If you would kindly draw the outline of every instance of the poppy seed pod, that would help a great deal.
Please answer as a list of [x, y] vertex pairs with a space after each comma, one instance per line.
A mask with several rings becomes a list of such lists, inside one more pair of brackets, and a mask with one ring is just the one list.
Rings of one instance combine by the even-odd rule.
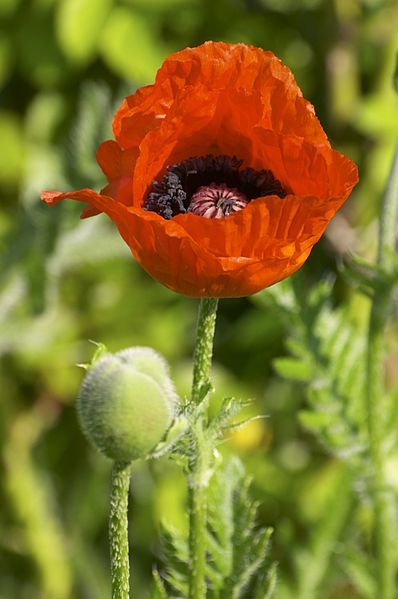
[[123, 350], [113, 355], [107, 353], [93, 364], [83, 380], [78, 397], [78, 412], [82, 430], [92, 444], [110, 459], [127, 463], [135, 459], [145, 457], [162, 439], [173, 421], [177, 400], [173, 384], [169, 376], [168, 365], [160, 355], [150, 348], [137, 347]]

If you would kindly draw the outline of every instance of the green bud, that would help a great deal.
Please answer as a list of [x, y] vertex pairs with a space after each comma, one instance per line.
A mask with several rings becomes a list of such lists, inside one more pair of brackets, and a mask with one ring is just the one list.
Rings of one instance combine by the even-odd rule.
[[78, 413], [83, 432], [96, 448], [114, 461], [127, 462], [146, 456], [162, 440], [173, 421], [176, 409], [177, 397], [169, 373], [168, 365], [160, 355], [150, 348], [137, 347], [123, 350], [113, 355], [108, 353], [99, 358], [88, 371], [83, 380], [78, 398]]

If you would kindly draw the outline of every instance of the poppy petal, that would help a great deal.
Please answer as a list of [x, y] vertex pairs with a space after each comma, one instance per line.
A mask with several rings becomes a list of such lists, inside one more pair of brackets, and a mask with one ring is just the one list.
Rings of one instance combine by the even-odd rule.
[[114, 124], [114, 133], [117, 140], [124, 148], [130, 148], [139, 144], [147, 132], [157, 127], [163, 118], [167, 117], [169, 111], [180, 92], [188, 87], [202, 86], [215, 91], [230, 90], [241, 90], [248, 96], [252, 93], [260, 93], [264, 107], [263, 126], [284, 133], [294, 133], [315, 143], [330, 144], [315, 114], [313, 106], [304, 98], [290, 70], [272, 53], [243, 44], [227, 44], [220, 42], [208, 42], [196, 48], [188, 48], [171, 55], [164, 63], [157, 75], [155, 84], [141, 89], [125, 100], [115, 117]]
[[[241, 44], [232, 45], [219, 42], [208, 42], [197, 48], [188, 48], [169, 57], [158, 72], [155, 84], [139, 90], [126, 99], [115, 115], [113, 126], [116, 141], [105, 141], [98, 150], [97, 159], [109, 182], [100, 194], [88, 189], [65, 193], [45, 192], [41, 197], [50, 205], [69, 197], [87, 204], [82, 217], [104, 211], [114, 222], [137, 260], [149, 274], [171, 289], [190, 296], [238, 297], [254, 293], [290, 275], [301, 266], [324, 231], [329, 221], [347, 198], [358, 180], [357, 168], [351, 161], [332, 149], [310, 103], [304, 99], [290, 71], [272, 53]], [[148, 189], [165, 171], [167, 167], [193, 156], [202, 156], [208, 154], [224, 154], [242, 159], [244, 166], [259, 170], [270, 169], [287, 192], [286, 197], [268, 196], [251, 200], [242, 210], [221, 219], [209, 219], [190, 213], [178, 214], [169, 221], [156, 213], [142, 208]]]
[[131, 176], [133, 172], [138, 153], [138, 149], [125, 150], [119, 146], [119, 144], [113, 140], [108, 140], [100, 144], [96, 154], [96, 160], [109, 181], [112, 181], [121, 177], [129, 175]]

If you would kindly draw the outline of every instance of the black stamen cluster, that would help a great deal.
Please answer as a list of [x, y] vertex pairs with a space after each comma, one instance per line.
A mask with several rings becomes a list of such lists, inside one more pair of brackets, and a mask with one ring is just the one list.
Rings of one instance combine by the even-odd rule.
[[257, 171], [251, 167], [240, 170], [243, 161], [234, 156], [221, 155], [217, 156], [208, 155], [199, 157], [193, 157], [168, 167], [165, 174], [160, 182], [156, 181], [153, 182], [143, 206], [145, 210], [154, 211], [166, 219], [170, 219], [178, 214], [187, 212], [192, 196], [199, 187], [214, 184], [224, 184], [228, 187], [237, 189], [246, 196], [249, 201], [256, 198], [268, 195], [276, 195], [282, 198], [286, 197], [286, 192], [270, 170]]

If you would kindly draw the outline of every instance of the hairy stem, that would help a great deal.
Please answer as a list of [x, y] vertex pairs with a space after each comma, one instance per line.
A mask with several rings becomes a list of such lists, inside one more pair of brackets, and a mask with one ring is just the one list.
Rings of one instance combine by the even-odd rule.
[[[390, 308], [393, 287], [392, 283], [378, 286], [373, 297], [370, 316], [368, 336], [367, 369], [367, 411], [370, 454], [372, 469], [372, 490], [374, 509], [374, 534], [377, 564], [378, 599], [390, 599], [394, 596], [395, 558], [392, 548], [395, 540], [394, 527], [394, 507], [392, 494], [388, 487], [385, 469], [385, 453], [383, 445], [385, 413], [383, 402], [385, 394], [384, 383], [384, 370], [385, 344], [384, 331]], [[392, 273], [394, 256], [396, 223], [398, 214], [398, 149], [397, 149], [383, 202], [380, 222], [377, 264], [387, 275]]]
[[[210, 457], [209, 449], [204, 441], [204, 433], [207, 422], [207, 415], [203, 406], [203, 412], [195, 421], [192, 432], [195, 444], [195, 455], [189, 466], [189, 504], [190, 512], [189, 549], [190, 565], [189, 599], [202, 599], [206, 597], [206, 535], [207, 513], [207, 486], [210, 468]], [[218, 300], [213, 298], [203, 298], [200, 303], [194, 359], [192, 394], [192, 402], [197, 404], [201, 399], [201, 390], [208, 380], [211, 366], [216, 315]]]
[[128, 531], [128, 499], [130, 476], [130, 465], [122, 463], [115, 462], [113, 466], [111, 488], [109, 530], [111, 570], [112, 594], [112, 599], [129, 599], [129, 554]]
[[217, 298], [203, 298], [200, 304], [197, 328], [196, 344], [194, 354], [193, 378], [192, 391], [192, 402], [198, 403], [200, 397], [200, 390], [202, 386], [208, 379], [210, 371], [213, 351], [213, 343], [218, 302]]

